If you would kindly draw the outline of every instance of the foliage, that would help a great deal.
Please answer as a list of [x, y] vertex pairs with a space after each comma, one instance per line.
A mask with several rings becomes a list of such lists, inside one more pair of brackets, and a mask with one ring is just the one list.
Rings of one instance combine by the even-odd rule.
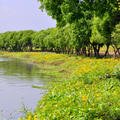
[[112, 46], [114, 49], [114, 53], [115, 55], [118, 51], [119, 56], [120, 54], [120, 50], [119, 52], [120, 46], [119, 48], [120, 44], [120, 35], [119, 37], [120, 29], [120, 23], [116, 25], [116, 29], [112, 34]]
[[116, 69], [113, 73], [113, 74], [116, 78], [120, 80], [120, 68], [116, 66], [115, 67]]
[[92, 22], [93, 22], [92, 28], [92, 32], [91, 39], [90, 38], [91, 43], [94, 43], [95, 42], [99, 44], [104, 43], [105, 39], [105, 37], [103, 37], [100, 33], [98, 29], [99, 29], [101, 22], [100, 18], [96, 17], [95, 16]]
[[[115, 7], [118, 7], [116, 3], [116, 1], [110, 0], [101, 0], [103, 1], [97, 0], [90, 0], [92, 1], [86, 0], [63, 0], [59, 1], [47, 0], [48, 1], [44, 0], [38, 0], [41, 4], [40, 8], [41, 10], [45, 9], [49, 16], [52, 16], [52, 18], [57, 20], [58, 23], [62, 22], [60, 21], [65, 21], [65, 23], [71, 23], [82, 18], [83, 16], [83, 12], [88, 11], [89, 11], [92, 13], [94, 12], [96, 15], [102, 17], [104, 13], [106, 13], [107, 12], [110, 16], [114, 14], [112, 13], [115, 12]], [[64, 23], [63, 25], [65, 25]]]
[[12, 51], [26, 51], [30, 48], [32, 48], [31, 39], [32, 32], [33, 33], [35, 32], [31, 30], [25, 30], [27, 31], [23, 31], [13, 32], [15, 31], [10, 32], [10, 31], [3, 33], [0, 34], [0, 48], [1, 50]]
[[120, 23], [116, 25], [116, 29], [113, 33], [112, 36], [114, 40], [119, 47], [120, 43], [120, 35], [119, 37], [120, 33]]

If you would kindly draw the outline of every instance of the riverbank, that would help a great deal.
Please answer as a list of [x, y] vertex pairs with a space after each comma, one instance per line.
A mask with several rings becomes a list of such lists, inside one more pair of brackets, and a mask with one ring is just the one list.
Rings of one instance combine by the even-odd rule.
[[[116, 120], [120, 119], [120, 68], [120, 64], [119, 60], [113, 59], [104, 59], [86, 58], [74, 55], [70, 55], [51, 53], [16, 53], [0, 52], [1, 57], [2, 56], [20, 58], [24, 59], [37, 65], [42, 68], [42, 72], [51, 75], [56, 76], [55, 80], [49, 82], [51, 86], [49, 89], [48, 93], [43, 97], [42, 101], [39, 101], [37, 105], [36, 109], [34, 113], [31, 113], [29, 110], [24, 119], [27, 120], [83, 120]], [[19, 120], [21, 120], [24, 118], [19, 118]]]
[[[40, 73], [46, 74], [47, 76], [47, 74], [51, 76], [50, 82], [49, 80], [46, 84], [49, 84], [51, 87], [57, 84], [60, 84], [61, 82], [61, 78], [63, 78], [63, 76], [67, 77], [69, 77], [65, 75], [68, 73], [69, 75], [69, 69], [66, 65], [66, 67], [62, 66], [60, 66], [61, 64], [66, 62], [67, 58], [68, 57], [64, 55], [60, 55], [55, 53], [41, 52], [43, 53], [39, 52], [0, 52], [0, 56], [7, 57], [22, 59], [24, 59], [24, 61], [37, 65], [41, 69]], [[47, 85], [46, 87], [42, 87], [48, 89]], [[37, 86], [32, 86], [35, 87]]]

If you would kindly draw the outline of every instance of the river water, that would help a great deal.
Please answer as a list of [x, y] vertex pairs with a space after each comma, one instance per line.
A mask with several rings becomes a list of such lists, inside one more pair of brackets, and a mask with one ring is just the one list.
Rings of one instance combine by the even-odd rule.
[[19, 112], [23, 106], [24, 104], [27, 109], [34, 108], [35, 108], [37, 103], [41, 98], [44, 94], [46, 90], [34, 88], [32, 88], [32, 85], [39, 86], [44, 86], [44, 84], [50, 77], [46, 75], [40, 73], [40, 69], [36, 66], [25, 62], [21, 60], [6, 58], [0, 58], [0, 120], [5, 120], [3, 119], [10, 120], [17, 120], [18, 118], [19, 117], [23, 115], [23, 113]]

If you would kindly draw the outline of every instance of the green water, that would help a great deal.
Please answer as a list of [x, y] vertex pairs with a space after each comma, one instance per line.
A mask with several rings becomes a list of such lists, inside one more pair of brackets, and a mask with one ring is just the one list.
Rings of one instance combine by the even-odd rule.
[[[32, 85], [39, 86], [44, 86], [45, 84], [51, 77], [41, 73], [39, 68], [34, 65], [28, 63], [21, 60], [5, 58], [0, 58], [0, 120], [4, 119], [11, 120], [17, 120], [17, 118], [23, 115], [23, 114], [19, 112], [20, 109], [22, 105], [22, 103], [23, 102], [27, 108], [35, 108], [37, 103], [41, 98], [44, 94], [46, 90], [34, 88], [32, 88]], [[13, 113], [10, 115], [11, 111]], [[21, 103], [21, 99], [22, 101]]]

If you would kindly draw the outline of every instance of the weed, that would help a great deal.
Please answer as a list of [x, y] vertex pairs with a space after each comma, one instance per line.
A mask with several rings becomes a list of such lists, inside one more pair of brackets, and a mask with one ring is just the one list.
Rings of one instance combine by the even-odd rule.
[[117, 66], [114, 67], [117, 69], [113, 72], [113, 76], [117, 77], [116, 78], [120, 80], [120, 68]]

